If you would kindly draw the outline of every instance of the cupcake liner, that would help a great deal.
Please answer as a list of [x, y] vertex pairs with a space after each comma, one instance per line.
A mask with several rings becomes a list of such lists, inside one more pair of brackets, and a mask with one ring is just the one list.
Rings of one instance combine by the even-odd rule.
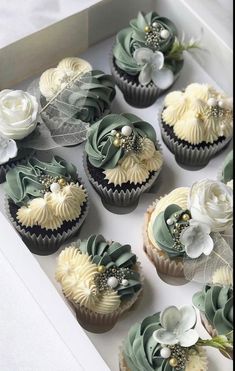
[[[151, 106], [164, 92], [170, 88], [170, 87], [164, 90], [159, 88], [153, 84], [147, 86], [143, 86], [134, 82], [130, 82], [125, 79], [125, 77], [121, 76], [116, 68], [114, 64], [113, 58], [112, 56], [111, 63], [111, 72], [117, 85], [122, 92], [127, 103], [134, 107], [141, 108], [145, 108]], [[177, 74], [172, 85], [173, 85], [177, 78], [178, 78], [179, 74]]]
[[125, 190], [117, 191], [119, 190], [108, 189], [107, 187], [100, 184], [92, 177], [89, 171], [87, 164], [87, 156], [84, 152], [83, 161], [84, 168], [87, 176], [90, 182], [101, 198], [104, 201], [108, 204], [117, 206], [122, 207], [126, 207], [138, 203], [140, 197], [142, 193], [149, 191], [157, 179], [160, 173], [161, 167], [158, 171], [154, 172], [145, 184], [141, 185], [135, 189], [128, 190], [124, 191]]
[[77, 320], [84, 329], [90, 332], [97, 333], [103, 333], [108, 331], [112, 329], [115, 325], [121, 316], [122, 316], [133, 308], [133, 306], [137, 304], [137, 301], [139, 301], [142, 295], [143, 287], [144, 276], [143, 275], [141, 266], [139, 262], [136, 265], [136, 269], [140, 275], [140, 281], [142, 285], [139, 291], [128, 300], [122, 302], [119, 308], [112, 313], [108, 314], [104, 314], [96, 313], [68, 299], [74, 308], [76, 313]]
[[[49, 255], [55, 253], [59, 249], [62, 244], [77, 234], [82, 225], [85, 220], [88, 213], [89, 207], [89, 202], [87, 198], [84, 208], [75, 225], [61, 233], [57, 233], [51, 236], [46, 235], [44, 236], [35, 234], [25, 230], [25, 228], [16, 222], [10, 211], [10, 203], [8, 198], [6, 196], [5, 203], [5, 211], [8, 218], [10, 220], [14, 227], [19, 233], [30, 251], [35, 254], [40, 255]], [[80, 184], [84, 185], [82, 184], [79, 179]]]
[[[202, 324], [210, 336], [213, 337], [218, 336], [218, 333], [216, 329], [210, 324], [205, 315], [205, 314], [200, 312], [200, 315]], [[228, 349], [226, 352], [220, 351], [226, 358], [233, 359], [233, 349]]]
[[151, 206], [150, 206], [145, 214], [144, 223], [143, 234], [144, 246], [144, 250], [150, 260], [154, 265], [157, 271], [163, 274], [173, 277], [185, 277], [184, 272], [184, 266], [183, 259], [181, 258], [170, 259], [166, 253], [160, 249], [156, 248], [151, 242], [148, 236], [148, 225], [153, 211], [154, 211], [156, 203], [155, 203]]
[[119, 367], [120, 371], [131, 371], [128, 367], [125, 360], [123, 351], [123, 347], [120, 348], [119, 357]]
[[170, 136], [165, 130], [162, 123], [162, 120], [160, 120], [161, 135], [163, 140], [166, 145], [175, 156], [176, 161], [181, 164], [189, 166], [202, 167], [206, 166], [209, 163], [210, 159], [220, 152], [229, 142], [232, 138], [225, 138], [222, 142], [208, 145], [208, 147], [195, 148], [179, 143], [172, 138]]

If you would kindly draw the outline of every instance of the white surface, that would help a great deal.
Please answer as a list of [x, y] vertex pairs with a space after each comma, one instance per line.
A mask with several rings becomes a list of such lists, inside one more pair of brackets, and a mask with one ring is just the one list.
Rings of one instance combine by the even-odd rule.
[[87, 337], [59, 296], [33, 256], [25, 247], [21, 239], [0, 211], [0, 330], [0, 371], [80, 371], [89, 370], [108, 371], [108, 368]]
[[[118, 350], [131, 325], [149, 315], [161, 310], [168, 305], [177, 305], [190, 304], [192, 296], [201, 287], [195, 283], [190, 283], [181, 286], [169, 285], [160, 279], [154, 268], [145, 255], [142, 248], [142, 230], [144, 213], [149, 205], [157, 197], [161, 196], [179, 186], [190, 186], [194, 181], [207, 177], [216, 179], [217, 171], [230, 148], [226, 150], [210, 162], [209, 166], [197, 171], [188, 171], [183, 169], [176, 164], [174, 157], [164, 145], [162, 145], [165, 162], [162, 172], [156, 184], [149, 194], [143, 195], [137, 208], [129, 214], [119, 215], [110, 212], [104, 208], [99, 198], [86, 179], [82, 165], [82, 158], [83, 146], [72, 148], [64, 148], [55, 150], [55, 152], [76, 165], [88, 188], [91, 204], [90, 212], [81, 231], [80, 237], [84, 238], [93, 233], [101, 233], [108, 239], [118, 240], [122, 243], [130, 243], [141, 261], [146, 279], [143, 299], [137, 308], [120, 320], [113, 330], [105, 334], [99, 335], [87, 334], [112, 371], [118, 371]], [[161, 141], [156, 112], [161, 100], [148, 109], [134, 109], [125, 102], [119, 90], [113, 106], [113, 112], [133, 112], [152, 124], [156, 128], [159, 140]], [[190, 82], [208, 82], [215, 85], [209, 76], [191, 58], [187, 58], [183, 71], [174, 88], [182, 89]], [[109, 39], [89, 49], [82, 57], [86, 58], [94, 67], [109, 72], [108, 59], [113, 39]], [[209, 371], [232, 370], [232, 362], [223, 357], [219, 352], [209, 348], [208, 352], [209, 362]], [[62, 297], [59, 285], [55, 282], [54, 274], [56, 259], [62, 248], [56, 254], [46, 257], [34, 256], [41, 266]], [[198, 327], [200, 334], [204, 338], [209, 337], [199, 323]], [[0, 207], [3, 208], [3, 185], [0, 186], [1, 202]], [[74, 340], [71, 333], [71, 344]], [[93, 370], [87, 367], [87, 371]]]
[[0, 3], [0, 48], [12, 43], [18, 40], [42, 29], [69, 16], [85, 9], [92, 5], [103, 0], [25, 0], [21, 1], [17, 0], [1, 0]]

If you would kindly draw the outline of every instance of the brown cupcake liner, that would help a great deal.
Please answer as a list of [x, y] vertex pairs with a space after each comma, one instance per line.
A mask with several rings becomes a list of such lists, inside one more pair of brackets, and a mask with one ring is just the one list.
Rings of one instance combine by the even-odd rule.
[[[14, 227], [19, 233], [30, 251], [35, 254], [40, 255], [50, 255], [56, 252], [60, 247], [60, 246], [71, 238], [77, 235], [79, 231], [87, 216], [89, 208], [89, 204], [88, 197], [85, 203], [84, 210], [77, 220], [76, 224], [61, 233], [57, 233], [51, 236], [46, 235], [44, 236], [35, 234], [28, 231], [24, 227], [17, 223], [12, 214], [11, 216], [9, 199], [7, 197], [5, 200], [5, 211], [8, 218], [11, 222]], [[79, 179], [80, 184], [84, 184]]]
[[[208, 333], [211, 337], [215, 337], [218, 336], [218, 332], [217, 331], [211, 324], [207, 319], [204, 313], [200, 312], [201, 322], [204, 327]], [[220, 351], [225, 357], [229, 359], [233, 359], [233, 349], [229, 349], [225, 352], [220, 350]]]
[[196, 148], [191, 147], [178, 142], [174, 139], [170, 137], [170, 136], [165, 130], [162, 123], [162, 119], [159, 119], [162, 138], [166, 145], [175, 156], [177, 162], [183, 165], [194, 167], [202, 167], [206, 166], [209, 162], [211, 158], [218, 154], [229, 142], [232, 138], [226, 138], [222, 141], [220, 143], [210, 144], [206, 147]]
[[113, 60], [113, 55], [111, 58], [111, 72], [114, 78], [116, 84], [122, 92], [125, 99], [127, 103], [134, 107], [141, 108], [145, 108], [150, 106], [166, 91], [173, 85], [177, 78], [178, 78], [179, 74], [176, 75], [173, 84], [165, 90], [159, 88], [153, 83], [147, 86], [143, 86], [134, 82], [130, 82], [125, 79], [125, 77], [121, 76], [116, 67]]
[[[144, 193], [149, 191], [156, 181], [161, 171], [162, 167], [157, 171], [153, 173], [145, 184], [141, 185], [135, 189], [128, 190], [124, 191], [125, 190], [117, 191], [119, 190], [108, 189], [107, 187], [100, 184], [92, 177], [88, 169], [87, 162], [87, 156], [84, 152], [83, 161], [84, 168], [87, 176], [89, 180], [93, 187], [100, 196], [102, 200], [103, 200], [108, 204], [117, 206], [122, 207], [126, 207], [138, 203], [140, 196]], [[158, 144], [158, 150], [160, 147]]]
[[148, 234], [148, 227], [151, 216], [155, 208], [156, 202], [150, 206], [145, 214], [144, 221], [143, 235], [144, 245], [144, 250], [148, 257], [155, 267], [158, 272], [172, 277], [185, 277], [184, 272], [184, 264], [182, 258], [176, 258], [170, 259], [166, 253], [159, 248], [155, 247], [150, 240]]
[[112, 313], [108, 314], [104, 314], [96, 313], [90, 310], [85, 307], [73, 302], [72, 300], [68, 299], [72, 306], [75, 310], [77, 319], [81, 326], [86, 330], [93, 333], [103, 333], [111, 330], [122, 316], [133, 308], [141, 298], [142, 296], [144, 278], [141, 266], [139, 262], [136, 265], [136, 269], [140, 275], [140, 281], [142, 286], [138, 292], [133, 295], [131, 299], [125, 300], [121, 303], [120, 307]]

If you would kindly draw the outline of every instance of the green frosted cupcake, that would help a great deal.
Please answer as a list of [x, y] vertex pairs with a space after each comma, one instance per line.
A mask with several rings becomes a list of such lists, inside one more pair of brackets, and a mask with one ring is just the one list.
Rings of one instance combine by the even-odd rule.
[[118, 86], [122, 92], [126, 101], [131, 105], [141, 108], [151, 106], [161, 94], [172, 85], [179, 75], [184, 63], [183, 51], [196, 47], [196, 43], [191, 42], [187, 45], [179, 41], [177, 35], [178, 33], [174, 23], [167, 18], [159, 16], [156, 12], [152, 12], [145, 14], [139, 12], [137, 18], [131, 20], [129, 26], [118, 33], [116, 39], [113, 51], [111, 66], [112, 73]]
[[114, 326], [122, 314], [130, 309], [138, 299], [142, 290], [143, 277], [142, 277], [140, 265], [137, 261], [137, 257], [131, 250], [131, 246], [127, 244], [123, 245], [117, 242], [107, 241], [100, 235], [92, 235], [87, 239], [78, 241], [65, 249], [60, 253], [56, 270], [56, 279], [61, 285], [63, 293], [75, 309], [78, 321], [86, 330], [99, 333], [108, 331]]
[[87, 175], [92, 185], [106, 203], [123, 207], [137, 203], [141, 194], [149, 190], [156, 180], [162, 167], [163, 161], [162, 156], [154, 128], [148, 123], [142, 120], [138, 117], [132, 114], [122, 113], [124, 114], [111, 114], [94, 124], [89, 130], [85, 148], [84, 167]]

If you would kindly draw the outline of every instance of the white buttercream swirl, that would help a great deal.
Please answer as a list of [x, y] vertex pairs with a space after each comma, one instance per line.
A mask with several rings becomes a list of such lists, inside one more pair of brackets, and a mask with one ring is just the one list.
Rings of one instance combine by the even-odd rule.
[[127, 177], [131, 184], [132, 183], [136, 184], [140, 183], [140, 184], [144, 182], [148, 179], [149, 175], [149, 172], [146, 168], [144, 164], [145, 163], [136, 163], [135, 165], [127, 170]]
[[113, 312], [119, 308], [121, 303], [121, 301], [120, 296], [116, 293], [118, 292], [110, 291], [101, 296], [96, 304], [95, 310], [97, 313], [104, 314], [108, 314]]
[[155, 144], [150, 139], [146, 138], [143, 141], [142, 148], [141, 152], [138, 155], [138, 156], [141, 161], [150, 159], [154, 154], [155, 150]]
[[80, 58], [73, 57], [69, 58], [66, 58], [61, 61], [56, 68], [51, 68], [47, 70], [41, 75], [39, 83], [40, 92], [45, 98], [49, 100], [53, 98], [55, 94], [56, 94], [70, 81], [75, 78], [77, 78], [81, 75], [91, 70], [91, 65], [86, 61]]
[[162, 167], [163, 163], [163, 157], [160, 151], [155, 150], [154, 155], [153, 153], [152, 157], [147, 160], [144, 161], [145, 164], [148, 171], [152, 172], [153, 171], [157, 171]]
[[105, 179], [107, 179], [109, 184], [114, 184], [115, 186], [119, 185], [121, 186], [122, 184], [127, 182], [127, 174], [125, 170], [120, 166], [118, 166], [112, 169], [108, 169], [103, 172], [105, 175]]
[[66, 196], [71, 196], [76, 204], [83, 205], [87, 198], [87, 194], [86, 191], [83, 186], [78, 184], [79, 183], [73, 184], [75, 183], [70, 183], [62, 188], [62, 194]]
[[19, 221], [21, 225], [29, 227], [34, 227], [32, 226], [36, 224], [35, 216], [35, 214], [32, 210], [32, 209], [26, 206], [23, 206], [18, 210], [17, 215], [17, 220]]
[[77, 204], [74, 203], [74, 199], [73, 197], [69, 195], [63, 194], [63, 191], [59, 191], [61, 192], [56, 192], [51, 194], [50, 201], [50, 205], [55, 215], [65, 221], [71, 221], [77, 219], [81, 213], [81, 208], [78, 202]]
[[203, 141], [204, 137], [204, 129], [202, 120], [191, 115], [192, 114], [187, 114], [180, 120], [174, 125], [174, 131], [177, 137], [188, 142], [192, 144], [198, 144]]
[[138, 156], [136, 154], [132, 153], [128, 153], [127, 156], [126, 154], [122, 160], [120, 160], [119, 165], [125, 170], [126, 170], [135, 165], [135, 164], [140, 162], [140, 160]]

